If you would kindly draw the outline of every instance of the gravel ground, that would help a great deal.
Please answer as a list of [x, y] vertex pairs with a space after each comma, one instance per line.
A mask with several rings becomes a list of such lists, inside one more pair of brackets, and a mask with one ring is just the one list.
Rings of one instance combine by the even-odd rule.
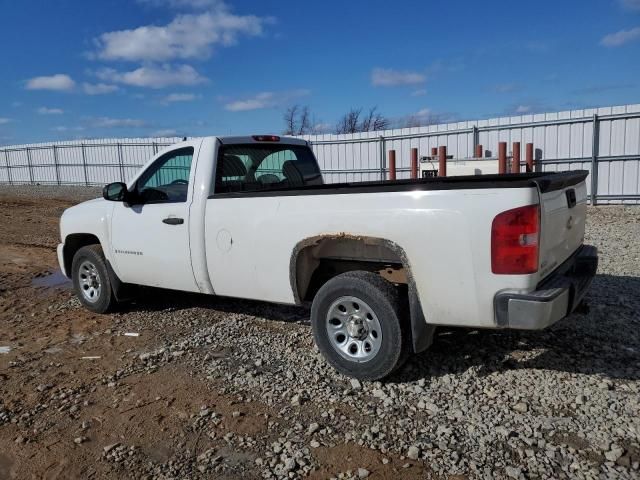
[[[93, 341], [122, 332], [145, 332], [146, 342], [119, 352], [117, 358], [77, 386], [58, 381], [34, 385], [41, 390], [41, 401], [21, 410], [0, 407], [0, 437], [5, 436], [10, 423], [23, 432], [14, 441], [24, 442], [37, 419], [56, 411], [85, 410], [93, 392], [123, 392], [119, 405], [137, 382], [205, 385], [213, 399], [189, 413], [180, 428], [163, 430], [170, 453], [161, 460], [149, 454], [148, 443], [155, 440], [131, 434], [97, 447], [98, 453], [88, 459], [103, 475], [148, 478], [398, 478], [495, 479], [558, 478], [640, 478], [640, 241], [640, 209], [632, 207], [590, 207], [586, 243], [596, 245], [601, 253], [599, 271], [587, 298], [590, 310], [577, 313], [542, 332], [522, 332], [439, 329], [432, 349], [410, 359], [402, 370], [385, 382], [358, 382], [332, 371], [313, 344], [306, 309], [163, 292], [149, 295], [119, 313], [105, 317], [79, 343]], [[69, 293], [50, 301], [49, 309], [59, 309], [65, 316], [84, 315], [77, 301]], [[89, 431], [66, 432], [70, 451], [81, 451], [98, 442]], [[159, 402], [158, 415], [170, 407], [162, 393], [148, 402]], [[31, 196], [27, 187], [8, 192], [0, 188], [0, 195]], [[2, 326], [11, 330], [16, 322], [4, 315]], [[21, 365], [26, 369], [33, 359], [24, 353]], [[243, 421], [259, 421], [259, 426], [249, 429]], [[4, 406], [12, 390], [3, 388]], [[82, 193], [70, 192], [74, 200]], [[5, 370], [0, 362], [0, 380]]]
[[28, 185], [10, 185], [2, 184], [0, 187], [0, 196], [23, 199], [62, 199], [72, 203], [78, 203], [90, 199], [102, 196], [102, 187], [68, 186], [70, 185], [56, 186], [44, 186], [40, 185], [36, 186]]

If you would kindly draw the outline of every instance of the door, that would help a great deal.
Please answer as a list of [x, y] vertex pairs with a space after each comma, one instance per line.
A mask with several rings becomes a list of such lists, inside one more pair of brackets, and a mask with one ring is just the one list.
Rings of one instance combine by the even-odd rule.
[[189, 208], [191, 197], [189, 186], [192, 181], [192, 164], [194, 153], [194, 147], [185, 147], [168, 152], [160, 157], [144, 171], [136, 182], [131, 193], [132, 199], [129, 204], [117, 203], [113, 211], [111, 229], [111, 241], [118, 274], [122, 282], [187, 291], [198, 291], [191, 265], [189, 242]]

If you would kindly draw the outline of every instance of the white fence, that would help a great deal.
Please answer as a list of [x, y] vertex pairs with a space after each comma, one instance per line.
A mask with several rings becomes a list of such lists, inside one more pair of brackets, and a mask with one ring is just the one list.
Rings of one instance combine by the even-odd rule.
[[398, 178], [408, 178], [410, 169], [410, 148], [418, 148], [419, 156], [430, 155], [431, 148], [445, 145], [448, 153], [456, 159], [472, 158], [476, 145], [482, 145], [484, 156], [497, 156], [498, 142], [507, 142], [509, 150], [513, 142], [534, 143], [537, 167], [544, 171], [553, 171], [582, 169], [597, 173], [590, 176], [588, 187], [589, 195], [593, 191], [598, 201], [604, 203], [640, 203], [640, 104], [632, 105], [498, 118], [383, 131], [344, 135], [321, 135], [304, 137], [311, 141], [327, 181], [334, 182], [371, 180], [385, 178], [387, 173], [387, 155], [389, 150], [395, 150]]
[[[387, 151], [396, 150], [398, 178], [409, 177], [410, 148], [418, 148], [420, 156], [429, 155], [432, 147], [446, 145], [449, 154], [456, 158], [471, 158], [476, 145], [482, 145], [486, 156], [496, 156], [499, 142], [534, 143], [537, 168], [546, 171], [585, 169], [595, 173], [589, 179], [589, 193], [593, 201], [605, 203], [640, 203], [640, 105], [610, 107], [452, 123], [422, 127], [343, 135], [320, 135], [303, 137], [311, 142], [327, 183], [384, 179], [387, 175]], [[179, 138], [109, 139], [23, 145], [0, 148], [0, 183], [18, 184], [23, 183], [96, 185], [127, 179], [158, 150], [181, 139]]]

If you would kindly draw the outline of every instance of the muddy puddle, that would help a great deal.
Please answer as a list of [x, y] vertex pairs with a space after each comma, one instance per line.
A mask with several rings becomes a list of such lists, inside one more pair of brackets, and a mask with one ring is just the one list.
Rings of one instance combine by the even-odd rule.
[[71, 288], [71, 281], [59, 270], [57, 270], [52, 273], [46, 275], [40, 276], [33, 278], [31, 284], [33, 287], [56, 288]]

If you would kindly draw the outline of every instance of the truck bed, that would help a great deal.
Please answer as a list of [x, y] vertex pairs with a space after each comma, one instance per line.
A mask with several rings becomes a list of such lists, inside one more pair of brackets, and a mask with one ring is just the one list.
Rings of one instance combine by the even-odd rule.
[[542, 172], [511, 174], [497, 174], [410, 179], [336, 183], [331, 184], [311, 185], [299, 188], [270, 188], [266, 190], [214, 193], [208, 198], [257, 197], [311, 195], [351, 194], [362, 193], [389, 192], [425, 190], [452, 190], [500, 188], [516, 188], [537, 187], [541, 193], [545, 193], [561, 189], [582, 182], [587, 176], [589, 172], [585, 170], [577, 170], [566, 172]]

